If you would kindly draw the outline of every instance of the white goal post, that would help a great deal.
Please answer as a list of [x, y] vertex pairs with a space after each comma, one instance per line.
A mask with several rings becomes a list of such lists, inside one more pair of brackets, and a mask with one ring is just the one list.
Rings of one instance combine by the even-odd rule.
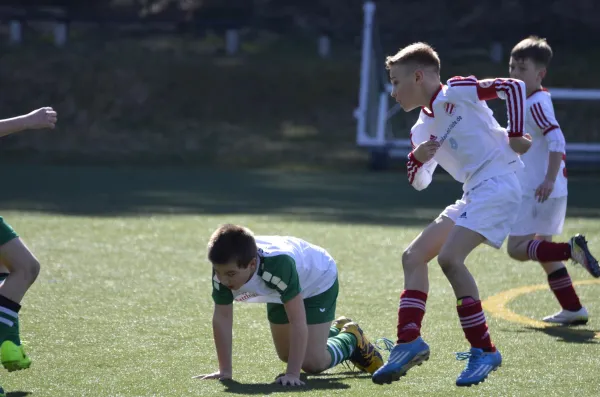
[[[366, 1], [363, 6], [364, 18], [362, 41], [362, 53], [359, 92], [359, 104], [354, 113], [357, 123], [356, 139], [357, 145], [371, 150], [372, 161], [378, 162], [380, 166], [372, 164], [376, 168], [386, 168], [381, 162], [387, 163], [387, 158], [394, 157], [405, 157], [412, 148], [406, 131], [405, 139], [392, 136], [389, 132], [389, 119], [401, 110], [397, 104], [392, 104], [390, 96], [391, 86], [387, 81], [387, 74], [383, 67], [384, 55], [378, 46], [380, 45], [375, 15], [377, 6], [371, 1]], [[591, 162], [600, 163], [600, 143], [576, 143], [568, 142], [566, 147], [569, 161]], [[548, 88], [552, 95], [553, 100], [600, 101], [600, 89]], [[373, 156], [386, 158], [377, 160]]]

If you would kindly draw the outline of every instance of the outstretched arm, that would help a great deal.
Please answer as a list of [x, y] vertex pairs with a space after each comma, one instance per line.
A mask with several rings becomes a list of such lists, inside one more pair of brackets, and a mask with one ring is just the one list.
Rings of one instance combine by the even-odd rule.
[[27, 114], [7, 119], [0, 120], [0, 137], [24, 130], [29, 129], [54, 128], [57, 121], [57, 113], [50, 107], [45, 107], [33, 111]]

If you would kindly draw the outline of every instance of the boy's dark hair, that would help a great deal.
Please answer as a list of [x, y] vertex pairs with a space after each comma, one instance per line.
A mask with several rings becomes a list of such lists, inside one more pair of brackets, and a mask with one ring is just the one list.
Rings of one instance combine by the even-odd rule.
[[246, 268], [252, 260], [256, 258], [257, 252], [257, 246], [252, 232], [248, 229], [241, 226], [230, 224], [226, 224], [221, 226], [211, 234], [208, 244], [208, 259], [214, 265], [223, 265], [235, 262], [239, 268]]
[[549, 64], [553, 56], [553, 52], [550, 46], [545, 39], [535, 36], [531, 36], [519, 42], [511, 51], [511, 57], [518, 60], [531, 59], [536, 64], [540, 66], [547, 67]]
[[429, 66], [434, 68], [438, 74], [440, 71], [440, 60], [437, 53], [429, 44], [421, 42], [417, 42], [399, 50], [395, 55], [387, 57], [385, 63], [386, 67], [389, 71], [394, 64], [413, 64], [421, 66]]

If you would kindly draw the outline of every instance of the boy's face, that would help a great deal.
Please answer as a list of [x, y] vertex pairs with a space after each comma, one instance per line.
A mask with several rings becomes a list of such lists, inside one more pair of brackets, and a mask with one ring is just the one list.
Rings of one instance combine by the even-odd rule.
[[390, 67], [389, 75], [393, 89], [391, 95], [402, 108], [407, 112], [421, 106], [421, 98], [420, 87], [423, 80], [424, 72], [419, 69], [415, 70], [415, 65], [407, 64], [395, 64]]
[[531, 58], [517, 59], [511, 57], [509, 64], [510, 77], [521, 80], [525, 83], [528, 92], [535, 90], [540, 86], [543, 78], [545, 77], [546, 71], [545, 67], [537, 65]]
[[256, 269], [256, 259], [253, 259], [246, 268], [241, 268], [234, 262], [226, 264], [213, 265], [214, 270], [221, 283], [231, 290], [238, 290], [246, 283], [247, 283], [254, 273]]

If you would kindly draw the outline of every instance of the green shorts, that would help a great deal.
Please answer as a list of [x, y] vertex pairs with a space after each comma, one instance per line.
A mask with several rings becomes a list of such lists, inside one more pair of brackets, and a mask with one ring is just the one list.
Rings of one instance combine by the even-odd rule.
[[[337, 278], [329, 289], [318, 295], [305, 299], [304, 300], [307, 322], [308, 325], [332, 322], [335, 318], [336, 303], [339, 290], [339, 286]], [[267, 303], [267, 316], [269, 321], [274, 324], [287, 324], [289, 321], [283, 304]]]
[[10, 241], [18, 237], [17, 233], [15, 232], [11, 226], [7, 224], [1, 216], [0, 217], [0, 246], [5, 244]]

